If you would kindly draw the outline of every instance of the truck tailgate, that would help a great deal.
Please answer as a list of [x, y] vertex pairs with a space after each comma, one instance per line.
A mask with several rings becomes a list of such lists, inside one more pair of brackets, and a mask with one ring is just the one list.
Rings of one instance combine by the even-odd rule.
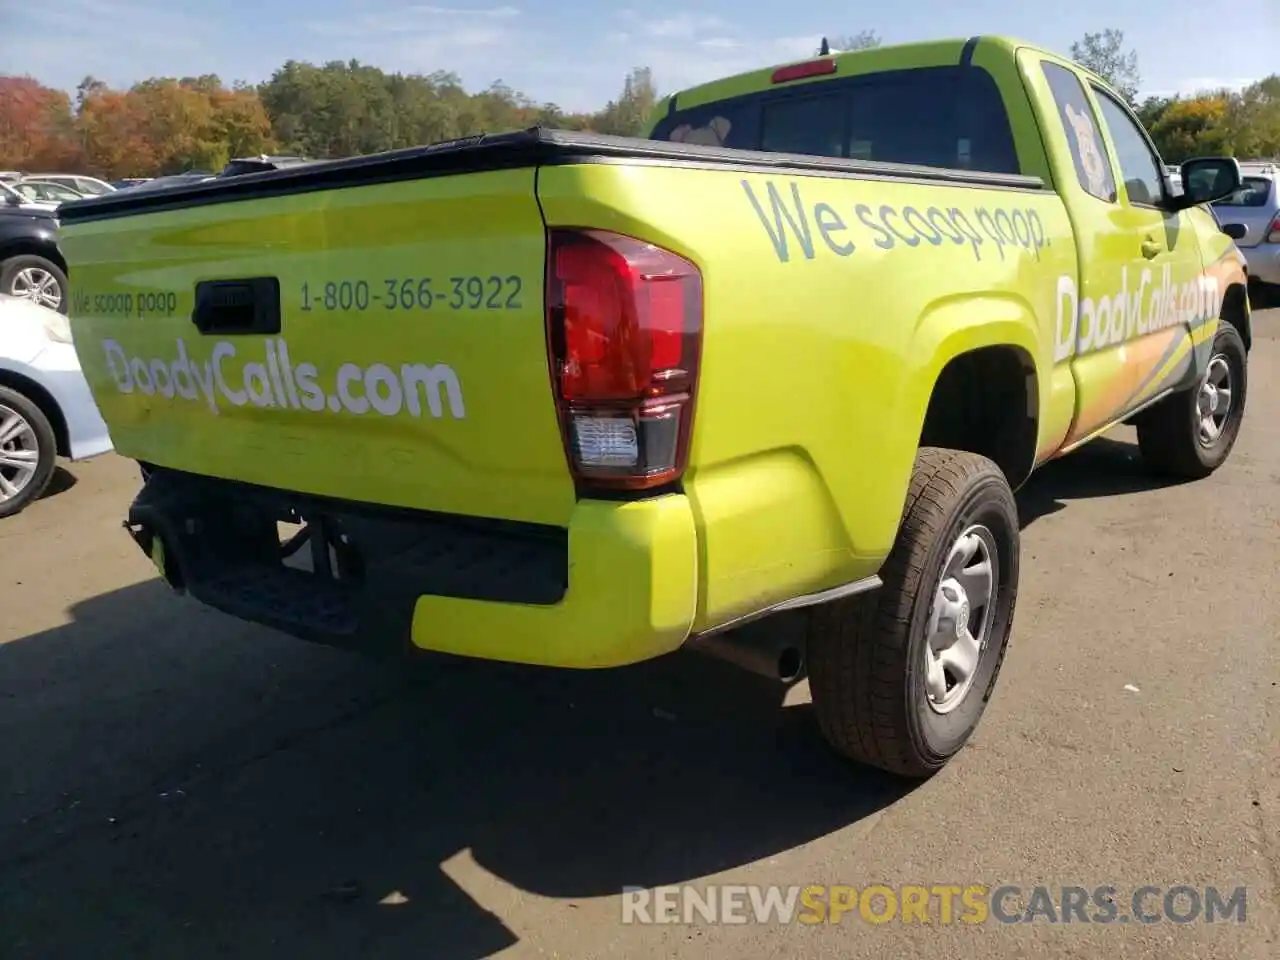
[[69, 212], [62, 241], [73, 268], [71, 322], [83, 367], [121, 455], [187, 471], [320, 495], [461, 514], [566, 526], [574, 501], [549, 376], [543, 302], [546, 234], [535, 191], [536, 168], [526, 166], [292, 193], [277, 186], [254, 196], [251, 184], [237, 184], [232, 199], [192, 190], [184, 201], [118, 215]]

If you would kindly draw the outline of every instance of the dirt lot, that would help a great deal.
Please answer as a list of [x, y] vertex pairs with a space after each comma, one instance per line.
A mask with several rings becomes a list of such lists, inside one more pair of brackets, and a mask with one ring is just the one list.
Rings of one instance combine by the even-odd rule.
[[[1204, 483], [1158, 488], [1141, 472], [1127, 429], [1049, 468], [1019, 496], [1025, 516], [1023, 583], [1012, 647], [997, 694], [973, 744], [942, 774], [915, 789], [833, 759], [818, 740], [802, 688], [782, 702], [776, 688], [713, 662], [682, 655], [626, 671], [578, 676], [453, 662], [397, 672], [239, 623], [169, 595], [118, 525], [137, 482], [133, 465], [114, 456], [70, 469], [51, 496], [0, 528], [0, 955], [7, 957], [468, 958], [490, 956], [906, 957], [1021, 956], [1274, 958], [1280, 926], [1280, 646], [1280, 536], [1280, 310], [1258, 316], [1246, 428], [1228, 466]], [[1122, 905], [1142, 885], [1248, 886], [1245, 923], [873, 925], [851, 913], [838, 925], [622, 925], [621, 888], [680, 883], [1116, 886]]]

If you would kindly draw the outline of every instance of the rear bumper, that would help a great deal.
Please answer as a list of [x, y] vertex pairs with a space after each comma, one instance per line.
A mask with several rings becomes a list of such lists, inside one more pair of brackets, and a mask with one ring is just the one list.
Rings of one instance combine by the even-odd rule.
[[1280, 285], [1280, 244], [1272, 243], [1263, 243], [1253, 247], [1240, 249], [1247, 262], [1250, 276], [1265, 283]]
[[97, 406], [81, 368], [78, 357], [72, 344], [50, 343], [31, 363], [32, 368], [39, 371], [41, 384], [49, 391], [57, 404], [67, 428], [67, 457], [72, 460], [83, 460], [111, 451], [113, 446], [107, 426]]
[[[695, 616], [697, 589], [697, 541], [692, 511], [686, 497], [673, 494], [635, 502], [581, 501], [567, 530], [375, 508], [156, 469], [130, 509], [128, 530], [173, 586], [222, 611], [308, 640], [378, 655], [398, 655], [418, 649], [504, 661], [572, 668], [600, 668], [634, 663], [675, 650], [686, 640]], [[277, 523], [302, 520], [317, 534], [285, 564]], [[328, 565], [337, 577], [314, 573]]]

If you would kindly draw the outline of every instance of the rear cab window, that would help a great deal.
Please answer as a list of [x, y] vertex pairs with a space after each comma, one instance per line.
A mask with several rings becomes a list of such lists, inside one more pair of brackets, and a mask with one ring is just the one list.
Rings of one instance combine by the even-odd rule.
[[1270, 178], [1245, 176], [1242, 180], [1242, 186], [1230, 195], [1213, 203], [1214, 207], [1234, 207], [1257, 208], [1266, 207], [1271, 199], [1273, 182]]
[[1008, 116], [995, 79], [981, 67], [959, 65], [878, 72], [767, 90], [674, 112], [655, 124], [651, 139], [729, 148], [878, 161], [1009, 174], [1021, 173]]

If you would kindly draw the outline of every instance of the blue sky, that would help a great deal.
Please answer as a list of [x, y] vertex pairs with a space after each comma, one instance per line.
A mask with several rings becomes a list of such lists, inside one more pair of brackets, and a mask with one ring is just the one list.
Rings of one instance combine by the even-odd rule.
[[[650, 65], [663, 92], [726, 74], [807, 55], [821, 36], [876, 30], [887, 43], [987, 33], [1007, 33], [1063, 52], [1085, 32], [1119, 27], [1139, 53], [1143, 93], [1167, 93], [1223, 85], [1238, 86], [1280, 69], [1280, 0], [1228, 0], [1223, 5], [1120, 0], [1079, 0], [1063, 4], [1032, 0], [910, 0], [906, 2], [854, 3], [849, 0], [684, 0], [659, 0], [614, 7], [582, 0], [439, 0], [435, 3], [345, 0], [0, 0], [4, 12], [0, 71], [30, 74], [46, 84], [72, 89], [86, 73], [118, 86], [146, 77], [217, 73], [225, 80], [263, 80], [284, 60], [356, 59], [388, 69], [415, 72], [452, 69], [473, 90], [498, 79], [534, 98], [574, 110], [598, 107], [617, 93], [627, 67]], [[1230, 25], [1213, 27], [1229, 15]]]

